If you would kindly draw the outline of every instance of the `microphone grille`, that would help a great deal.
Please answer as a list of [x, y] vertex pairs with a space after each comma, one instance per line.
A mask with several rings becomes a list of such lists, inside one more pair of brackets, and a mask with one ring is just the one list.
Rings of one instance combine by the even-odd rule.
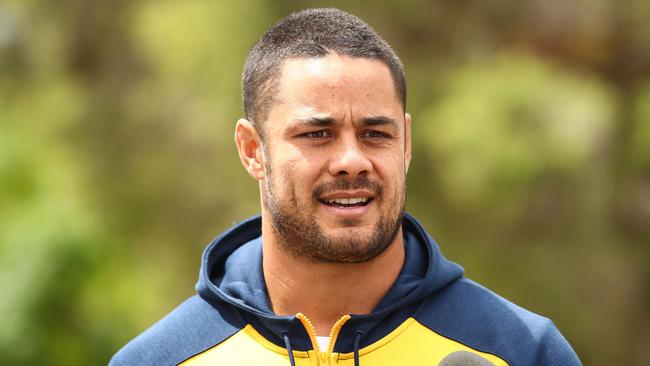
[[448, 355], [440, 362], [439, 366], [495, 366], [492, 362], [474, 353], [467, 351], [457, 351]]

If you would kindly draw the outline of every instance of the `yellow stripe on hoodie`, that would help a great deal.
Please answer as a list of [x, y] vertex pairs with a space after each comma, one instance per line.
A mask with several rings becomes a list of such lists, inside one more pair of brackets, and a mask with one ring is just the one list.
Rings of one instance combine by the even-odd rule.
[[[378, 341], [360, 350], [360, 364], [364, 366], [392, 366], [396, 365], [425, 366], [438, 365], [445, 357], [454, 352], [461, 351], [470, 352], [487, 360], [498, 366], [508, 366], [507, 362], [497, 356], [475, 350], [465, 345], [435, 333], [412, 318], [409, 318], [396, 329]], [[181, 364], [185, 366], [234, 365], [251, 366], [255, 365], [274, 366], [289, 366], [287, 350], [268, 341], [251, 326], [247, 324], [245, 328], [223, 342], [187, 360]], [[294, 356], [297, 366], [310, 366], [331, 365], [354, 366], [353, 353], [330, 353], [325, 356], [317, 355], [315, 351], [303, 352], [294, 350]]]

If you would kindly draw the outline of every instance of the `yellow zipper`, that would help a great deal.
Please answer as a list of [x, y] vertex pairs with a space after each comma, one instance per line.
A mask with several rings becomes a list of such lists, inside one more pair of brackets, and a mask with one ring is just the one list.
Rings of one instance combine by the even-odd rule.
[[337, 338], [343, 326], [351, 317], [350, 315], [345, 315], [338, 319], [333, 326], [330, 331], [329, 337], [330, 339], [328, 347], [328, 353], [332, 353]]
[[333, 353], [334, 346], [337, 338], [343, 326], [351, 317], [350, 315], [344, 315], [335, 322], [330, 331], [329, 336], [329, 343], [327, 353], [321, 352], [320, 347], [316, 338], [316, 332], [314, 327], [311, 321], [302, 313], [299, 313], [295, 315], [301, 322], [307, 331], [314, 350], [316, 354], [316, 357], [320, 359], [321, 363], [326, 363], [327, 355]]
[[297, 319], [298, 318], [306, 329], [313, 347], [317, 354], [320, 353], [320, 348], [316, 338], [316, 332], [314, 327], [310, 320], [303, 314], [299, 313], [295, 315]]

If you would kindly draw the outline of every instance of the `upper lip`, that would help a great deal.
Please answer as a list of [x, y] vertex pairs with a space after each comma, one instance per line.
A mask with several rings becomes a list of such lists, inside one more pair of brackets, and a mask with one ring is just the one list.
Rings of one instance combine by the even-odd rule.
[[331, 192], [320, 197], [321, 200], [346, 199], [355, 198], [373, 198], [374, 194], [366, 190], [358, 190], [354, 191], [341, 191]]

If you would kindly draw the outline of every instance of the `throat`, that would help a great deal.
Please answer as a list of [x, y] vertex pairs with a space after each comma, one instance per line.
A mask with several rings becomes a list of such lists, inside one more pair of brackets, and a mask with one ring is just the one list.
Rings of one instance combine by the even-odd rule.
[[273, 229], [271, 218], [263, 215], [262, 224], [262, 269], [270, 303], [275, 315], [292, 316], [301, 312], [309, 315], [315, 326], [318, 335], [327, 335], [333, 323], [344, 314], [369, 314], [385, 296], [400, 273], [404, 260], [404, 245], [401, 227], [397, 232], [391, 244], [378, 255], [367, 261], [356, 263], [337, 263], [303, 260], [297, 259], [293, 252], [289, 251]]
[[299, 261], [280, 244], [263, 237], [263, 272], [272, 308], [276, 315], [285, 316], [292, 316], [298, 313], [306, 314], [313, 323], [316, 335], [327, 336], [333, 324], [345, 314], [368, 314], [375, 308], [388, 291], [398, 276], [404, 260], [404, 247], [400, 231], [396, 240], [381, 254], [369, 261], [360, 263], [330, 263]]

